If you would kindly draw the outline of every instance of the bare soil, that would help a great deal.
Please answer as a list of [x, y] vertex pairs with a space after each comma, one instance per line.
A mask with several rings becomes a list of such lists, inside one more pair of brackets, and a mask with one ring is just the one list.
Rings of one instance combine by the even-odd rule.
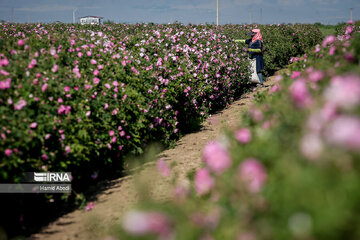
[[[157, 177], [155, 163], [153, 162], [145, 165], [139, 173], [116, 179], [111, 181], [109, 188], [97, 195], [96, 199], [94, 202], [94, 208], [90, 211], [86, 211], [79, 209], [69, 213], [59, 218], [45, 227], [38, 233], [32, 235], [29, 239], [69, 240], [72, 239], [103, 239], [108, 231], [108, 227], [121, 220], [121, 215], [128, 209], [136, 204], [140, 197], [136, 189], [135, 184], [140, 178], [135, 176], [151, 176], [151, 188], [150, 192], [152, 197], [159, 200], [166, 200], [171, 198], [170, 183], [162, 177]], [[200, 131], [186, 135], [177, 142], [175, 148], [169, 149], [160, 153], [159, 157], [164, 159], [170, 165], [175, 165], [172, 169], [172, 174], [175, 174], [177, 181], [185, 181], [187, 173], [200, 167], [202, 163], [202, 151], [205, 144], [219, 137], [224, 128], [235, 128], [240, 127], [242, 115], [249, 110], [252, 102], [251, 96], [258, 91], [268, 91], [271, 86], [275, 84], [275, 75], [267, 79], [264, 87], [254, 89], [254, 91], [243, 95], [240, 99], [234, 102], [227, 108], [211, 116], [204, 122]]]

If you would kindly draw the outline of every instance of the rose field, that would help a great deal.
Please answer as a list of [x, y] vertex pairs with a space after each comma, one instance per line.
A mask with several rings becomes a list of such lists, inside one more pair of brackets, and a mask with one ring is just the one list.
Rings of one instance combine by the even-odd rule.
[[[220, 139], [208, 143], [203, 150], [203, 167], [189, 174], [187, 184], [177, 182], [166, 162], [160, 159], [157, 163], [161, 175], [174, 182], [174, 198], [164, 203], [148, 199], [126, 213], [120, 222], [112, 226], [107, 234], [115, 239], [237, 239], [241, 240], [274, 239], [360, 239], [360, 233], [360, 156], [360, 33], [359, 22], [338, 26], [335, 34], [324, 38], [317, 27], [309, 24], [247, 25], [210, 25], [106, 24], [98, 26], [86, 26], [67, 24], [0, 24], [0, 183], [20, 183], [27, 172], [72, 172], [72, 194], [0, 194], [1, 226], [10, 235], [25, 235], [38, 231], [38, 227], [74, 208], [86, 206], [86, 192], [90, 185], [109, 178], [133, 165], [131, 160], [142, 155], [150, 145], [159, 144], [164, 148], [174, 147], [178, 139], [190, 132], [199, 131], [204, 120], [217, 111], [225, 108], [255, 86], [250, 81], [250, 68], [245, 45], [235, 43], [234, 39], [245, 39], [252, 28], [261, 28], [264, 40], [264, 76], [269, 77], [282, 68], [287, 68], [286, 72], [276, 76], [276, 83], [267, 90], [253, 94], [251, 108], [243, 117], [236, 130], [225, 129]], [[43, 215], [45, 221], [33, 221]], [[87, 205], [88, 211], [97, 206]]]

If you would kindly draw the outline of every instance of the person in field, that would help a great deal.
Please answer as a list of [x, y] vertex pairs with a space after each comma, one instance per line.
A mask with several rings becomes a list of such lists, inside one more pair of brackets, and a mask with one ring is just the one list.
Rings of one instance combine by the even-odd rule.
[[235, 42], [245, 43], [249, 45], [247, 50], [248, 52], [251, 65], [252, 77], [252, 82], [255, 82], [260, 84], [263, 85], [263, 81], [262, 70], [264, 69], [263, 50], [263, 40], [260, 29], [253, 29], [249, 34], [250, 38], [246, 40], [235, 40]]

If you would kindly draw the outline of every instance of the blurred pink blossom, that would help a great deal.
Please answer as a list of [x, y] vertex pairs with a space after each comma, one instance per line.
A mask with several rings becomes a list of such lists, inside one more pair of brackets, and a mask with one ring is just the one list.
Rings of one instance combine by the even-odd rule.
[[97, 62], [95, 59], [91, 59], [90, 62], [90, 63], [94, 65], [98, 63]]
[[178, 183], [174, 189], [174, 194], [176, 198], [177, 199], [181, 199], [187, 197], [189, 195], [190, 191], [189, 183], [187, 182], [180, 182], [179, 185]]
[[67, 154], [71, 152], [71, 150], [70, 146], [66, 146], [65, 149], [65, 153]]
[[18, 44], [19, 46], [23, 46], [24, 44], [24, 40], [20, 39], [19, 41], [18, 39]]
[[313, 161], [319, 159], [323, 151], [323, 143], [319, 135], [315, 133], [308, 133], [301, 139], [300, 144], [300, 149], [302, 154], [308, 159]]
[[331, 79], [330, 86], [325, 90], [324, 95], [325, 100], [329, 103], [331, 103], [346, 109], [350, 109], [360, 104], [360, 77], [356, 75], [349, 75], [345, 76], [336, 76]]
[[296, 80], [289, 88], [291, 95], [292, 98], [298, 107], [306, 107], [310, 105], [312, 103], [310, 94], [309, 93], [306, 84], [305, 80], [301, 78], [301, 79]]
[[348, 35], [352, 33], [354, 28], [351, 26], [347, 26], [346, 29], [345, 34], [347, 34]]
[[41, 88], [41, 89], [43, 92], [46, 91], [46, 90], [48, 86], [49, 85], [45, 83]]
[[86, 116], [90, 116], [91, 115], [91, 111], [87, 111], [85, 114]]
[[30, 124], [30, 128], [36, 128], [38, 124], [36, 123], [38, 122], [33, 122]]
[[52, 72], [56, 73], [58, 70], [58, 65], [56, 64], [55, 63], [51, 70]]
[[89, 211], [93, 209], [94, 207], [94, 203], [93, 202], [89, 202], [85, 207], [84, 209], [85, 211]]
[[114, 136], [114, 131], [112, 130], [110, 130], [109, 133], [110, 136]]
[[9, 74], [10, 73], [4, 70], [0, 70], [0, 74], [4, 76], [8, 76]]
[[6, 156], [10, 156], [12, 153], [13, 152], [12, 149], [6, 149], [4, 152]]
[[199, 195], [203, 195], [209, 192], [214, 187], [215, 183], [214, 179], [211, 176], [208, 170], [204, 168], [197, 170], [194, 181], [195, 181], [195, 189], [198, 194]]
[[349, 149], [360, 151], [360, 119], [356, 117], [352, 116], [339, 116], [333, 121], [329, 124], [325, 130], [325, 139], [331, 144], [332, 144]]
[[93, 80], [94, 84], [98, 84], [100, 81], [100, 79], [96, 77], [94, 77]]
[[294, 71], [292, 75], [291, 74], [291, 79], [294, 79], [300, 77], [301, 73], [300, 71]]
[[335, 46], [331, 46], [329, 51], [329, 55], [331, 55], [331, 56], [335, 54], [336, 50], [336, 47]]
[[250, 142], [252, 138], [251, 133], [251, 131], [247, 128], [244, 128], [240, 129], [235, 132], [235, 136], [237, 140], [241, 143], [245, 144]]
[[171, 173], [171, 171], [169, 167], [166, 162], [162, 159], [159, 159], [157, 162], [157, 169], [160, 174], [165, 177], [169, 177]]
[[14, 105], [14, 109], [16, 110], [20, 110], [27, 105], [27, 102], [26, 101], [21, 99], [22, 100], [20, 100]]
[[227, 149], [218, 142], [216, 141], [212, 141], [214, 142], [210, 142], [204, 147], [203, 154], [203, 158], [207, 166], [214, 172], [218, 174], [222, 173], [230, 167], [232, 162], [231, 157]]
[[[124, 215], [122, 224], [125, 231], [135, 236], [141, 236], [147, 234], [156, 234], [160, 236], [165, 237], [170, 235], [172, 231], [171, 223], [167, 216], [159, 212], [147, 212], [135, 210], [131, 210]], [[163, 239], [162, 237], [158, 239]]]
[[238, 169], [238, 175], [241, 181], [243, 181], [246, 185], [247, 189], [251, 192], [255, 193], [260, 192], [264, 184], [267, 179], [267, 175], [265, 167], [256, 159], [254, 158], [248, 158], [243, 161], [240, 165]]
[[314, 71], [310, 73], [309, 76], [309, 80], [312, 82], [317, 82], [321, 80], [325, 77], [325, 74], [321, 71]]
[[69, 92], [70, 91], [70, 87], [69, 86], [65, 86], [64, 89], [65, 92]]
[[8, 78], [4, 81], [0, 81], [0, 89], [3, 90], [4, 90], [11, 87], [11, 80], [12, 79]]
[[354, 63], [355, 59], [353, 55], [349, 52], [347, 53], [345, 53], [344, 57], [347, 61], [352, 63], [353, 61]]
[[32, 59], [29, 64], [28, 67], [30, 69], [35, 68], [33, 67], [37, 64], [37, 60], [36, 59]]
[[257, 122], [258, 122], [262, 121], [263, 117], [263, 113], [258, 109], [254, 107], [252, 107], [249, 111], [249, 112], [253, 119], [254, 120]]
[[324, 48], [328, 45], [333, 43], [334, 41], [335, 43], [336, 37], [332, 35], [330, 35], [328, 36], [324, 39], [322, 43], [322, 47]]
[[280, 90], [282, 88], [278, 85], [273, 85], [269, 90], [269, 94], [271, 94], [276, 92]]

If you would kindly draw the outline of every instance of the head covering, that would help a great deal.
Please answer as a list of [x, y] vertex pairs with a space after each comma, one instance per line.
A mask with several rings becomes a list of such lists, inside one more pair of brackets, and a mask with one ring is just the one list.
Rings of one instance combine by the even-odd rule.
[[260, 29], [254, 29], [251, 31], [255, 33], [255, 34], [252, 38], [252, 42], [255, 42], [257, 40], [261, 40], [259, 41], [263, 42], [263, 39], [261, 34]]

